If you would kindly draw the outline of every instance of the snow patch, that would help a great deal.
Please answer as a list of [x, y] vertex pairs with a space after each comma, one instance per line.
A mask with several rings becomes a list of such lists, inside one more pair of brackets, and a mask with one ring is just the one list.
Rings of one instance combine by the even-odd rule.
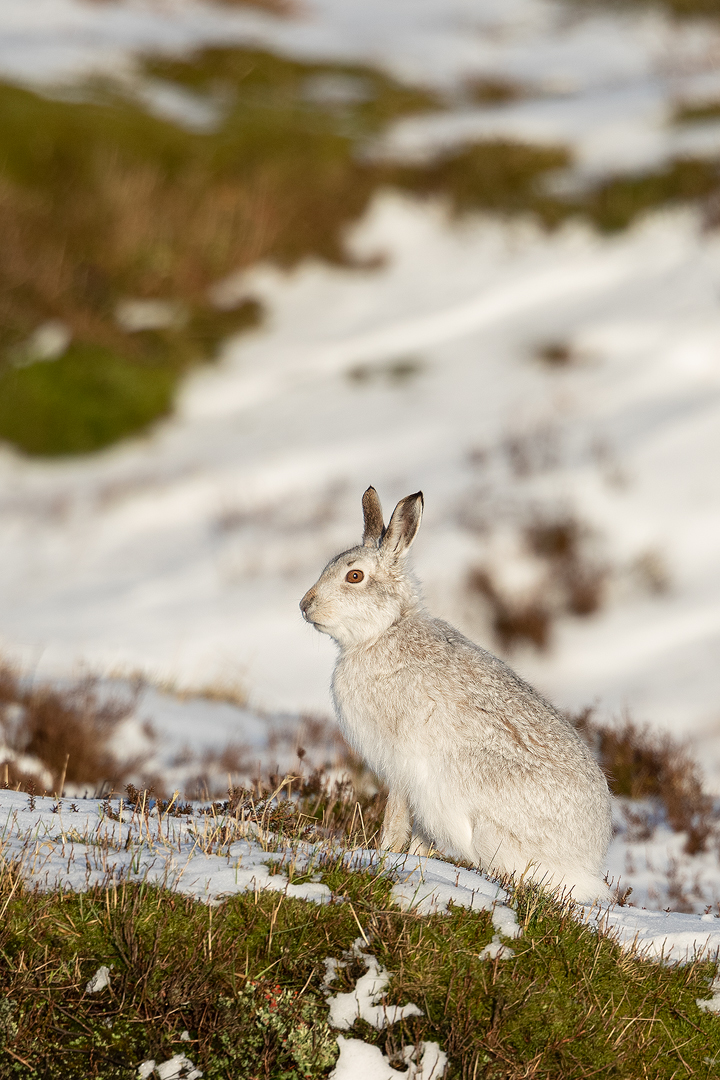
[[509, 898], [506, 891], [475, 871], [469, 871], [438, 860], [409, 855], [386, 859], [386, 870], [399, 881], [392, 888], [392, 899], [405, 911], [411, 910], [420, 914], [434, 914], [447, 911], [450, 905], [491, 911], [493, 924], [497, 932], [508, 938], [517, 938], [522, 934], [514, 912], [508, 905]]
[[88, 982], [85, 989], [86, 993], [97, 993], [104, 989], [110, 985], [110, 968], [106, 966], [101, 966]]
[[348, 993], [334, 995], [328, 999], [330, 1025], [341, 1030], [349, 1030], [357, 1019], [363, 1019], [378, 1030], [395, 1023], [399, 1020], [411, 1016], [423, 1016], [422, 1010], [412, 1003], [402, 1006], [389, 1006], [381, 1002], [390, 979], [388, 971], [371, 955], [359, 953], [366, 965], [366, 973], [357, 980], [354, 990]]
[[203, 1075], [203, 1071], [195, 1067], [192, 1061], [183, 1054], [179, 1053], [159, 1065], [153, 1058], [144, 1062], [138, 1067], [138, 1074], [139, 1080], [147, 1080], [154, 1075], [160, 1080], [199, 1080]]
[[501, 942], [499, 935], [495, 934], [489, 944], [482, 949], [478, 955], [478, 959], [509, 959], [513, 958], [515, 954], [513, 950]]
[[358, 1039], [349, 1039], [339, 1036], [337, 1041], [340, 1049], [340, 1055], [335, 1067], [330, 1074], [330, 1080], [397, 1080], [439, 1080], [444, 1074], [447, 1064], [447, 1057], [436, 1042], [421, 1042], [418, 1047], [405, 1047], [402, 1053], [408, 1068], [402, 1071], [394, 1069], [387, 1058], [378, 1047], [366, 1043]]
[[[347, 966], [351, 958], [364, 960], [367, 972], [357, 980], [353, 991], [328, 997], [330, 1026], [348, 1031], [359, 1018], [379, 1030], [407, 1017], [425, 1015], [418, 1007], [411, 1003], [404, 1006], [389, 1006], [381, 1002], [391, 975], [374, 957], [363, 950], [363, 938], [358, 938], [340, 960], [328, 957], [325, 961], [326, 973], [323, 983], [327, 988], [334, 981], [339, 970]], [[403, 1062], [408, 1066], [407, 1072], [397, 1072], [381, 1050], [358, 1039], [349, 1039], [339, 1036], [340, 1057], [330, 1076], [336, 1080], [388, 1080], [400, 1076], [422, 1080], [438, 1080], [444, 1073], [448, 1058], [436, 1042], [422, 1042], [416, 1046], [405, 1046], [401, 1052]]]
[[708, 999], [696, 999], [697, 1006], [703, 1011], [715, 1014], [720, 1014], [720, 978], [715, 977], [710, 987], [713, 992], [712, 998]]

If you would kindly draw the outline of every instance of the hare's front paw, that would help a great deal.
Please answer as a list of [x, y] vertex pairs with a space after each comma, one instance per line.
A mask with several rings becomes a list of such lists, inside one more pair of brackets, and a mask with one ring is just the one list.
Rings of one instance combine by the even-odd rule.
[[398, 793], [390, 792], [386, 807], [380, 844], [382, 850], [399, 852], [403, 850], [410, 835], [411, 828], [409, 808], [404, 797]]
[[432, 848], [431, 843], [419, 832], [413, 830], [409, 848], [410, 854], [422, 857], [426, 857], [430, 855]]

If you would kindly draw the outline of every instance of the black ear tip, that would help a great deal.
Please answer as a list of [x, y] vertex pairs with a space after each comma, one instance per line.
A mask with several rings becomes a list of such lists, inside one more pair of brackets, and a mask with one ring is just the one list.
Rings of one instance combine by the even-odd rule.
[[420, 504], [424, 507], [424, 497], [422, 491], [418, 491], [410, 497], [414, 499], [419, 500]]
[[376, 490], [372, 485], [368, 487], [364, 493], [363, 498], [364, 498], [372, 494], [376, 494]]

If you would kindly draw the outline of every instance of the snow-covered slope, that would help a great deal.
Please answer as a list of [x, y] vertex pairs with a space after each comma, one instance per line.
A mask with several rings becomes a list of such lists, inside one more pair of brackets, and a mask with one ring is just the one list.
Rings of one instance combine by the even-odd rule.
[[[289, 275], [261, 266], [224, 290], [263, 299], [269, 314], [264, 327], [227, 345], [222, 363], [194, 374], [183, 391], [176, 416], [148, 436], [87, 460], [41, 463], [0, 451], [0, 650], [36, 671], [67, 677], [88, 668], [106, 675], [137, 672], [180, 687], [244, 686], [255, 709], [328, 713], [333, 646], [302, 623], [296, 604], [330, 556], [359, 538], [361, 492], [372, 482], [389, 511], [397, 498], [422, 487], [427, 516], [413, 553], [431, 607], [492, 647], [487, 608], [468, 586], [468, 572], [482, 566], [511, 598], [543, 590], [542, 567], [522, 543], [523, 529], [535, 519], [576, 519], [606, 584], [600, 610], [587, 617], [558, 617], [549, 651], [516, 650], [512, 662], [564, 708], [594, 704], [607, 715], [629, 707], [637, 718], [693, 738], [714, 792], [720, 789], [720, 242], [690, 209], [651, 215], [627, 233], [607, 239], [576, 223], [547, 235], [529, 221], [449, 220], [445, 208], [384, 192], [348, 242], [359, 255], [385, 257], [379, 270], [339, 270], [308, 262]], [[683, 149], [714, 153], [720, 144], [717, 124], [679, 126], [668, 123], [674, 102], [720, 96], [716, 28], [672, 25], [658, 14], [602, 16], [536, 0], [306, 1], [292, 20], [194, 3], [82, 3], [77, 0], [7, 1], [0, 12], [0, 70], [6, 78], [51, 82], [95, 70], [129, 72], [136, 49], [187, 49], [197, 43], [254, 41], [300, 56], [346, 57], [379, 63], [400, 77], [447, 90], [447, 113], [401, 124], [376, 151], [417, 156], [464, 138], [490, 134], [567, 143], [577, 154], [578, 179], [657, 163]], [[229, 708], [176, 709], [152, 693], [142, 703], [162, 735], [164, 761], [187, 741], [197, 750], [230, 742], [262, 744], [261, 716]], [[610, 869], [633, 883], [642, 902], [666, 904], [659, 882], [682, 873], [681, 838], [657, 834], [656, 846], [613, 847]], [[523, 85], [529, 95], [501, 106], [474, 106], [460, 89], [469, 77], [500, 78]], [[716, 866], [708, 854], [697, 902], [714, 898]]]
[[[219, 898], [249, 891], [268, 890], [318, 903], [343, 902], [315, 875], [298, 885], [290, 881], [284, 868], [291, 862], [296, 873], [308, 874], [328, 852], [322, 845], [298, 844], [285, 848], [271, 835], [252, 824], [244, 831], [236, 818], [226, 819], [238, 837], [218, 855], [216, 833], [223, 820], [189, 807], [181, 817], [152, 809], [140, 814], [123, 801], [34, 799], [20, 792], [0, 791], [1, 842], [4, 859], [14, 862], [25, 880], [41, 889], [59, 887], [80, 891], [96, 886], [107, 887], [124, 880], [161, 884], [212, 904]], [[522, 932], [505, 890], [480, 873], [434, 859], [357, 849], [346, 852], [347, 864], [356, 869], [381, 867], [394, 882], [392, 898], [403, 910], [415, 910], [419, 915], [448, 911], [448, 905], [491, 911], [494, 929], [505, 938], [518, 938]], [[578, 909], [578, 916], [608, 927], [625, 947], [635, 948], [653, 958], [680, 962], [699, 954], [712, 954], [720, 945], [720, 927], [717, 914], [697, 915], [589, 905]], [[339, 1006], [336, 1014], [348, 1013]]]
[[[414, 551], [430, 605], [477, 636], [487, 633], [464, 584], [469, 567], [488, 561], [512, 582], [534, 572], [518, 548], [515, 523], [524, 513], [572, 513], [597, 531], [597, 545], [611, 572], [605, 608], [591, 618], [563, 618], [548, 654], [518, 653], [515, 663], [564, 707], [632, 708], [639, 717], [682, 731], [714, 735], [720, 675], [713, 658], [720, 642], [720, 491], [716, 464], [720, 447], [720, 242], [702, 232], [691, 212], [655, 216], [625, 235], [605, 240], [576, 225], [547, 236], [528, 223], [448, 222], [439, 206], [418, 205], [389, 194], [381, 198], [354, 242], [357, 251], [385, 253], [386, 268], [362, 273], [307, 265], [289, 276], [261, 268], [239, 286], [267, 301], [269, 325], [231, 344], [221, 365], [198, 372], [186, 385], [176, 418], [148, 438], [86, 461], [41, 465], [5, 452], [1, 460], [3, 558], [0, 567], [3, 646], [48, 671], [67, 672], [82, 662], [104, 672], [136, 670], [188, 686], [244, 681], [254, 702], [268, 708], [326, 710], [333, 646], [302, 623], [296, 605], [329, 556], [358, 539], [361, 491], [373, 482], [388, 507], [410, 490], [424, 489], [428, 513]], [[557, 449], [519, 478], [507, 463], [508, 438], [549, 431]], [[546, 341], [566, 341], [577, 360], [557, 369], [541, 364], [534, 351]], [[652, 556], [666, 567], [666, 591], [649, 592], [633, 569]]]

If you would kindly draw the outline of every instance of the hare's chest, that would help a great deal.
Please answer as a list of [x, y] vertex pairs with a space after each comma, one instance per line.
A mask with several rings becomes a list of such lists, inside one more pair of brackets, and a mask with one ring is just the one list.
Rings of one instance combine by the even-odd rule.
[[417, 739], [417, 719], [423, 709], [421, 687], [404, 665], [388, 665], [373, 667], [360, 663], [351, 663], [341, 658], [336, 667], [333, 679], [332, 690], [338, 721], [346, 738], [371, 766], [382, 773], [382, 764], [397, 746], [407, 744], [408, 738]]
[[337, 717], [344, 734], [356, 749], [364, 750], [364, 743], [373, 741], [377, 731], [383, 727], [384, 706], [383, 695], [379, 692], [377, 676], [373, 678], [361, 664], [350, 664], [341, 660], [336, 666], [332, 684], [332, 691]]

